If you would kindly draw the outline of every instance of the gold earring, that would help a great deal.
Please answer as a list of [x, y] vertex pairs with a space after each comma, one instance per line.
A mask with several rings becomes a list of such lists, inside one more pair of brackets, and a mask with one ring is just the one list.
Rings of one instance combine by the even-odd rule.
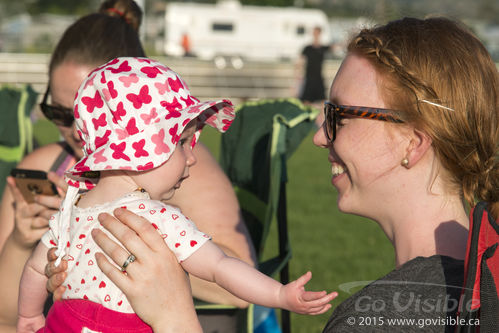
[[405, 158], [401, 161], [401, 165], [407, 168], [408, 168], [409, 162], [408, 158], [407, 157]]

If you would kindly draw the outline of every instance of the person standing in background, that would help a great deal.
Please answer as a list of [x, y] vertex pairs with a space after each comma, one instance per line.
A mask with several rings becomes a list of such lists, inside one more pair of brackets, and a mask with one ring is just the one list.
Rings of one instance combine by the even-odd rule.
[[325, 88], [322, 73], [323, 62], [326, 54], [330, 49], [330, 45], [321, 45], [321, 35], [322, 29], [318, 26], [313, 29], [313, 39], [312, 44], [306, 46], [302, 52], [299, 63], [299, 68], [304, 71], [302, 83], [299, 95], [301, 101], [314, 103], [312, 102], [321, 101], [325, 99]]

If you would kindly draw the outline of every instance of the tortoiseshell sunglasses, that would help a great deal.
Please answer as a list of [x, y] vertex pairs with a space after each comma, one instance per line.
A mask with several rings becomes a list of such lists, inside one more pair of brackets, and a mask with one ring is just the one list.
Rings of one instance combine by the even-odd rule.
[[363, 118], [393, 122], [398, 123], [403, 123], [403, 121], [396, 115], [397, 111], [388, 109], [357, 106], [352, 106], [338, 105], [328, 102], [324, 102], [324, 110], [325, 120], [323, 124], [325, 134], [329, 142], [331, 143], [335, 140], [336, 136], [337, 121], [346, 115]]

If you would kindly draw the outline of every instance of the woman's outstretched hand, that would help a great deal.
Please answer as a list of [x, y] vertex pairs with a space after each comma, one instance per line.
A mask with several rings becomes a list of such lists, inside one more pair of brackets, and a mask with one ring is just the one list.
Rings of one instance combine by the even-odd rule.
[[[124, 292], [137, 315], [152, 327], [155, 332], [202, 332], [200, 325], [195, 312], [188, 278], [175, 257], [159, 234], [148, 221], [122, 208], [114, 210], [115, 217], [105, 213], [99, 215], [99, 222], [124, 245], [125, 249], [101, 231], [96, 229], [92, 231], [93, 238], [106, 254], [113, 260], [115, 264], [111, 263], [102, 253], [96, 253], [96, 260], [102, 271]], [[121, 266], [127, 259], [131, 253], [137, 258], [127, 266], [125, 275], [117, 266]]]

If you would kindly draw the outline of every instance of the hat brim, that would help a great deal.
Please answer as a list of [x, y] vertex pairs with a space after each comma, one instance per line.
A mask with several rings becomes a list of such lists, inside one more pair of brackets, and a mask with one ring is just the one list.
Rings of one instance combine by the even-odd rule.
[[[127, 167], [115, 167], [103, 159], [101, 152], [104, 150], [116, 149], [116, 146], [111, 137], [107, 143], [99, 147], [94, 151], [87, 154], [66, 172], [66, 177], [73, 180], [73, 185], [83, 189], [90, 189], [96, 181], [85, 176], [88, 171], [118, 170], [143, 171], [155, 168], [161, 165], [167, 161], [173, 152], [172, 150], [153, 156], [137, 156], [133, 149], [133, 144], [142, 140], [150, 140], [150, 134], [147, 130], [129, 136], [118, 141], [125, 142], [125, 149], [121, 150], [117, 156], [127, 160]], [[182, 109], [175, 121], [176, 126], [174, 134], [171, 127], [172, 122], [171, 117], [162, 118], [159, 122], [154, 124], [158, 132], [165, 136], [166, 141], [169, 133], [173, 144], [176, 145], [181, 134], [190, 121], [197, 119], [199, 120], [198, 129], [195, 134], [194, 145], [196, 142], [205, 123], [223, 133], [228, 130], [235, 116], [235, 108], [230, 100], [224, 99], [222, 100], [199, 102]]]

